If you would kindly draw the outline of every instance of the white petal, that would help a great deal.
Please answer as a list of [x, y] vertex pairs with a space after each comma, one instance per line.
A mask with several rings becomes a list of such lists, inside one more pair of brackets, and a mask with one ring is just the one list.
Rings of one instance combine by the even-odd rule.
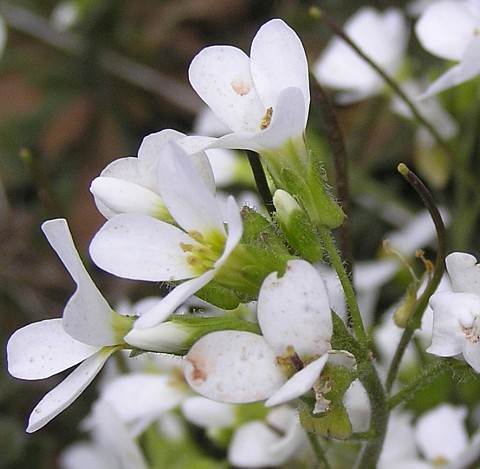
[[480, 297], [471, 293], [463, 293], [437, 292], [430, 299], [430, 306], [433, 311], [433, 327], [432, 344], [426, 351], [439, 356], [454, 356], [462, 352], [463, 343], [466, 339], [465, 329], [472, 328], [480, 310]]
[[463, 344], [462, 352], [466, 362], [478, 373], [480, 373], [480, 344], [478, 341], [474, 341], [466, 340]]
[[181, 230], [171, 225], [143, 214], [120, 214], [107, 221], [94, 237], [90, 246], [90, 254], [94, 262], [101, 268], [113, 274], [121, 277], [139, 280], [162, 281], [172, 281], [189, 278], [195, 275], [195, 271], [187, 262], [188, 254], [181, 248], [180, 243], [198, 245], [195, 241]]
[[90, 345], [86, 345], [74, 339], [64, 331], [62, 319], [51, 319], [30, 324], [16, 331], [10, 338], [7, 344], [8, 371], [13, 376], [23, 379], [42, 379], [54, 375], [79, 363], [97, 352], [99, 348]]
[[231, 404], [213, 401], [202, 396], [193, 396], [184, 401], [181, 407], [184, 417], [190, 422], [203, 428], [213, 428], [230, 427], [234, 425], [235, 421], [235, 407]]
[[417, 37], [424, 48], [431, 53], [445, 59], [455, 60], [459, 61], [468, 44], [474, 36], [476, 30], [480, 24], [479, 18], [474, 16], [468, 9], [466, 1], [453, 1], [447, 0], [445, 1], [439, 1], [429, 6], [423, 13], [415, 25], [415, 30]]
[[28, 426], [26, 431], [30, 433], [36, 431], [44, 426], [76, 400], [91, 382], [101, 369], [111, 354], [118, 350], [118, 347], [107, 347], [102, 349], [82, 363], [59, 384], [53, 390], [46, 394], [31, 413]]
[[96, 200], [101, 202], [112, 214], [127, 213], [144, 213], [161, 219], [166, 217], [168, 213], [160, 196], [156, 193], [138, 184], [113, 177], [102, 177], [97, 178], [92, 181], [90, 189], [94, 195]]
[[265, 406], [269, 407], [285, 403], [297, 398], [309, 391], [320, 375], [329, 358], [328, 354], [323, 355], [323, 356], [311, 363], [301, 370], [293, 375], [288, 381], [265, 402]]
[[446, 257], [445, 261], [447, 269], [452, 285], [454, 291], [459, 292], [466, 292], [475, 293], [480, 295], [480, 265], [477, 263], [477, 259], [471, 254], [459, 252], [453, 252]]
[[124, 339], [126, 343], [143, 350], [162, 353], [170, 353], [174, 354], [178, 353], [185, 352], [190, 335], [188, 331], [183, 329], [177, 324], [170, 321], [166, 321], [151, 327], [145, 328], [135, 327], [126, 335]]
[[250, 60], [244, 52], [234, 47], [228, 46], [212, 46], [204, 49], [193, 59], [189, 69], [189, 79], [192, 86], [198, 94], [214, 112], [220, 120], [233, 131], [258, 131], [266, 111], [259, 98], [251, 77]]
[[44, 222], [42, 228], [49, 242], [58, 255], [77, 285], [77, 289], [66, 305], [63, 314], [64, 321], [63, 325], [66, 331], [74, 338], [87, 344], [100, 346], [117, 344], [119, 340], [112, 324], [115, 319], [116, 314], [111, 308], [94, 283], [85, 268], [74, 245], [66, 220], [62, 219], [56, 219]]
[[[405, 19], [399, 10], [391, 8], [382, 13], [371, 7], [362, 7], [346, 23], [344, 27], [345, 31], [363, 52], [386, 71], [389, 75], [393, 75], [399, 67], [406, 43], [407, 29]], [[347, 44], [339, 38], [334, 38], [314, 65], [314, 74], [319, 82], [333, 88], [353, 91], [357, 99], [379, 92], [383, 87], [383, 80], [371, 66], [366, 62]]]
[[311, 264], [302, 260], [294, 260], [287, 263], [285, 274], [279, 278], [276, 272], [266, 277], [260, 291], [258, 301], [258, 320], [265, 339], [279, 357], [288, 355], [287, 347], [291, 346], [301, 358], [311, 358], [321, 355], [331, 348], [330, 341], [333, 330], [329, 299], [323, 280]]
[[121, 420], [113, 408], [107, 403], [100, 400], [95, 403], [93, 409], [93, 414], [96, 425], [93, 429], [94, 439], [100, 447], [104, 448], [108, 455], [112, 455], [116, 462], [115, 468], [130, 469], [147, 469], [148, 467], [144, 459], [141, 451], [130, 430]]
[[166, 206], [177, 223], [186, 231], [196, 231], [203, 234], [213, 232], [225, 233], [220, 208], [214, 196], [195, 170], [191, 162], [191, 158], [187, 155], [183, 149], [174, 143], [168, 143], [162, 153], [162, 163], [158, 169], [158, 175], [159, 189]]
[[297, 422], [291, 422], [288, 429], [285, 434], [277, 431], [261, 421], [251, 421], [239, 427], [234, 434], [228, 450], [228, 460], [230, 464], [236, 467], [261, 468], [262, 467], [277, 467], [285, 463], [292, 457], [297, 455], [304, 441], [304, 436], [302, 431]]
[[301, 90], [304, 101], [304, 122], [307, 122], [310, 99], [308, 68], [305, 52], [301, 41], [297, 35], [286, 23], [279, 19], [273, 19], [262, 26], [257, 33], [252, 42], [251, 51], [251, 72], [255, 86], [265, 109], [276, 105], [280, 92], [287, 88], [295, 87]]
[[138, 420], [145, 420], [151, 423], [164, 413], [176, 407], [184, 398], [184, 394], [172, 376], [166, 375], [159, 375], [148, 373], [131, 373], [116, 378], [111, 381], [102, 389], [101, 400], [108, 402], [114, 409], [122, 421], [128, 423], [132, 423]]
[[452, 67], [429, 86], [425, 92], [418, 99], [423, 99], [465, 82], [477, 76], [480, 72], [480, 37], [475, 37], [470, 42], [461, 58], [461, 60], [459, 64]]
[[465, 425], [465, 419], [467, 415], [467, 410], [462, 407], [455, 407], [449, 404], [443, 404], [420, 416], [416, 424], [415, 434], [419, 448], [426, 459], [432, 462], [440, 460], [444, 460], [450, 462], [454, 462], [463, 451], [467, 449], [469, 440]]
[[[162, 131], [148, 135], [144, 138], [138, 152], [138, 159], [139, 169], [144, 179], [153, 180], [154, 186], [158, 191], [157, 180], [157, 167], [163, 165], [162, 156], [163, 150], [169, 142], [178, 142], [186, 137], [184, 134], [175, 130], [169, 129], [164, 129]], [[194, 151], [186, 151], [190, 156], [190, 160], [195, 170], [200, 176], [211, 192], [215, 192], [215, 183], [209, 162], [204, 152]]]
[[83, 469], [87, 468], [92, 469], [119, 469], [115, 461], [112, 461], [112, 457], [100, 448], [92, 443], [82, 442], [68, 446], [66, 450], [62, 451], [59, 457], [59, 461], [61, 469]]
[[[156, 326], [165, 320], [184, 302], [214, 278], [215, 270], [210, 270], [198, 277], [186, 281], [176, 287], [170, 292], [155, 306], [141, 315], [134, 323], [134, 328], [144, 329]], [[140, 339], [136, 333], [132, 333], [128, 340], [135, 340]]]
[[219, 331], [206, 335], [196, 342], [185, 357], [183, 363], [185, 377], [190, 386], [201, 395], [220, 402], [235, 403], [253, 402], [265, 399], [269, 396], [285, 382], [285, 378], [276, 363], [276, 355], [269, 347], [262, 336], [242, 331]]
[[240, 241], [243, 234], [243, 225], [239, 208], [234, 199], [233, 196], [229, 196], [227, 200], [225, 209], [226, 221], [228, 228], [228, 234], [223, 253], [221, 257], [216, 261], [215, 266], [216, 269], [220, 267], [229, 256]]

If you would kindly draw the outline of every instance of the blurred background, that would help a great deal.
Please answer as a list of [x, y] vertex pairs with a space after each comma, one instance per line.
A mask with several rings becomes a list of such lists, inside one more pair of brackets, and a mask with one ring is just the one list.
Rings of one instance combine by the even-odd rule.
[[[251, 40], [259, 26], [272, 17], [281, 17], [298, 32], [312, 61], [318, 57], [332, 35], [329, 29], [309, 16], [309, 9], [315, 2], [292, 0], [109, 0], [33, 1], [0, 1], [0, 15], [5, 21], [8, 36], [5, 51], [0, 60], [0, 343], [0, 468], [55, 468], [57, 456], [64, 446], [79, 436], [78, 423], [87, 412], [95, 394], [94, 385], [73, 405], [39, 432], [29, 436], [24, 430], [31, 410], [44, 394], [60, 380], [62, 376], [41, 381], [25, 382], [11, 378], [5, 370], [5, 343], [15, 330], [31, 322], [60, 316], [65, 303], [73, 291], [74, 284], [40, 232], [40, 225], [46, 218], [67, 217], [79, 251], [96, 282], [112, 305], [126, 297], [133, 299], [157, 292], [158, 286], [113, 278], [93, 267], [88, 258], [88, 243], [103, 221], [94, 204], [89, 189], [90, 182], [110, 162], [122, 156], [135, 155], [143, 137], [166, 127], [189, 133], [202, 104], [187, 82], [188, 63], [201, 48], [213, 44], [233, 44], [248, 52]], [[422, 206], [395, 170], [398, 162], [412, 162], [412, 125], [391, 113], [382, 96], [367, 101], [341, 107], [337, 111], [354, 167], [352, 190], [353, 196], [365, 193], [388, 200], [401, 200], [404, 209], [413, 213]], [[377, 255], [383, 234], [393, 227], [373, 211], [354, 203], [352, 215], [356, 258], [364, 259]], [[341, 24], [363, 3], [344, 0], [322, 0], [315, 3]], [[312, 115], [309, 125], [313, 147], [326, 148], [318, 106], [312, 102]], [[368, 3], [380, 9], [390, 6], [404, 6], [402, 2], [376, 0]], [[439, 198], [448, 200], [449, 186], [443, 183], [435, 189]], [[463, 246], [469, 247], [471, 239], [467, 235]]]

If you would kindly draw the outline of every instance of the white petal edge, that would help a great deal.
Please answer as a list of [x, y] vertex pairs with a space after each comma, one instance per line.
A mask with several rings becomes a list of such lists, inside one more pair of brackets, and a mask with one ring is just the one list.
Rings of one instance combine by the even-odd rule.
[[[215, 272], [214, 270], [210, 270], [198, 277], [186, 281], [176, 287], [155, 306], [141, 315], [134, 323], [134, 328], [145, 329], [154, 327], [166, 320], [180, 305], [213, 279]], [[128, 340], [128, 333], [124, 340]]]
[[75, 401], [92, 381], [99, 372], [108, 358], [121, 347], [105, 347], [100, 350], [94, 355], [84, 361], [58, 385], [52, 390], [44, 396], [31, 413], [26, 431], [31, 434], [43, 427]]
[[320, 375], [329, 358], [329, 354], [325, 354], [295, 374], [265, 402], [265, 407], [270, 407], [283, 404], [299, 397], [309, 391]]
[[53, 219], [42, 223], [42, 229], [48, 241], [57, 254], [77, 285], [77, 289], [66, 305], [63, 314], [65, 330], [74, 338], [84, 343], [98, 346], [113, 345], [119, 342], [112, 324], [116, 314], [102, 295], [86, 270], [75, 246], [65, 219]]

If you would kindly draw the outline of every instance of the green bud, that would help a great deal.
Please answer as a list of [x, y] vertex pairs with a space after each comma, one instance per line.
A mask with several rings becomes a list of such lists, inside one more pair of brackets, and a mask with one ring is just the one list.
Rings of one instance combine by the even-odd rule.
[[417, 299], [417, 287], [418, 287], [415, 283], [409, 287], [406, 294], [398, 308], [394, 311], [393, 317], [395, 324], [401, 328], [405, 328], [415, 306]]
[[311, 262], [316, 262], [322, 259], [323, 255], [322, 247], [318, 240], [316, 231], [308, 216], [291, 195], [280, 189], [274, 193], [273, 202], [276, 209], [276, 220], [289, 244], [303, 256], [307, 260]]

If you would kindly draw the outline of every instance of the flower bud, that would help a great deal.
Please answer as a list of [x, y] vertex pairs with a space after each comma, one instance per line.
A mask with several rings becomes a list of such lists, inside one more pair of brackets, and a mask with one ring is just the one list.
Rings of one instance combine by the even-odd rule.
[[296, 250], [307, 260], [311, 262], [316, 262], [322, 259], [322, 247], [318, 241], [316, 231], [308, 216], [291, 195], [280, 189], [275, 192], [273, 199], [277, 214], [276, 220], [285, 237], [292, 248]]

